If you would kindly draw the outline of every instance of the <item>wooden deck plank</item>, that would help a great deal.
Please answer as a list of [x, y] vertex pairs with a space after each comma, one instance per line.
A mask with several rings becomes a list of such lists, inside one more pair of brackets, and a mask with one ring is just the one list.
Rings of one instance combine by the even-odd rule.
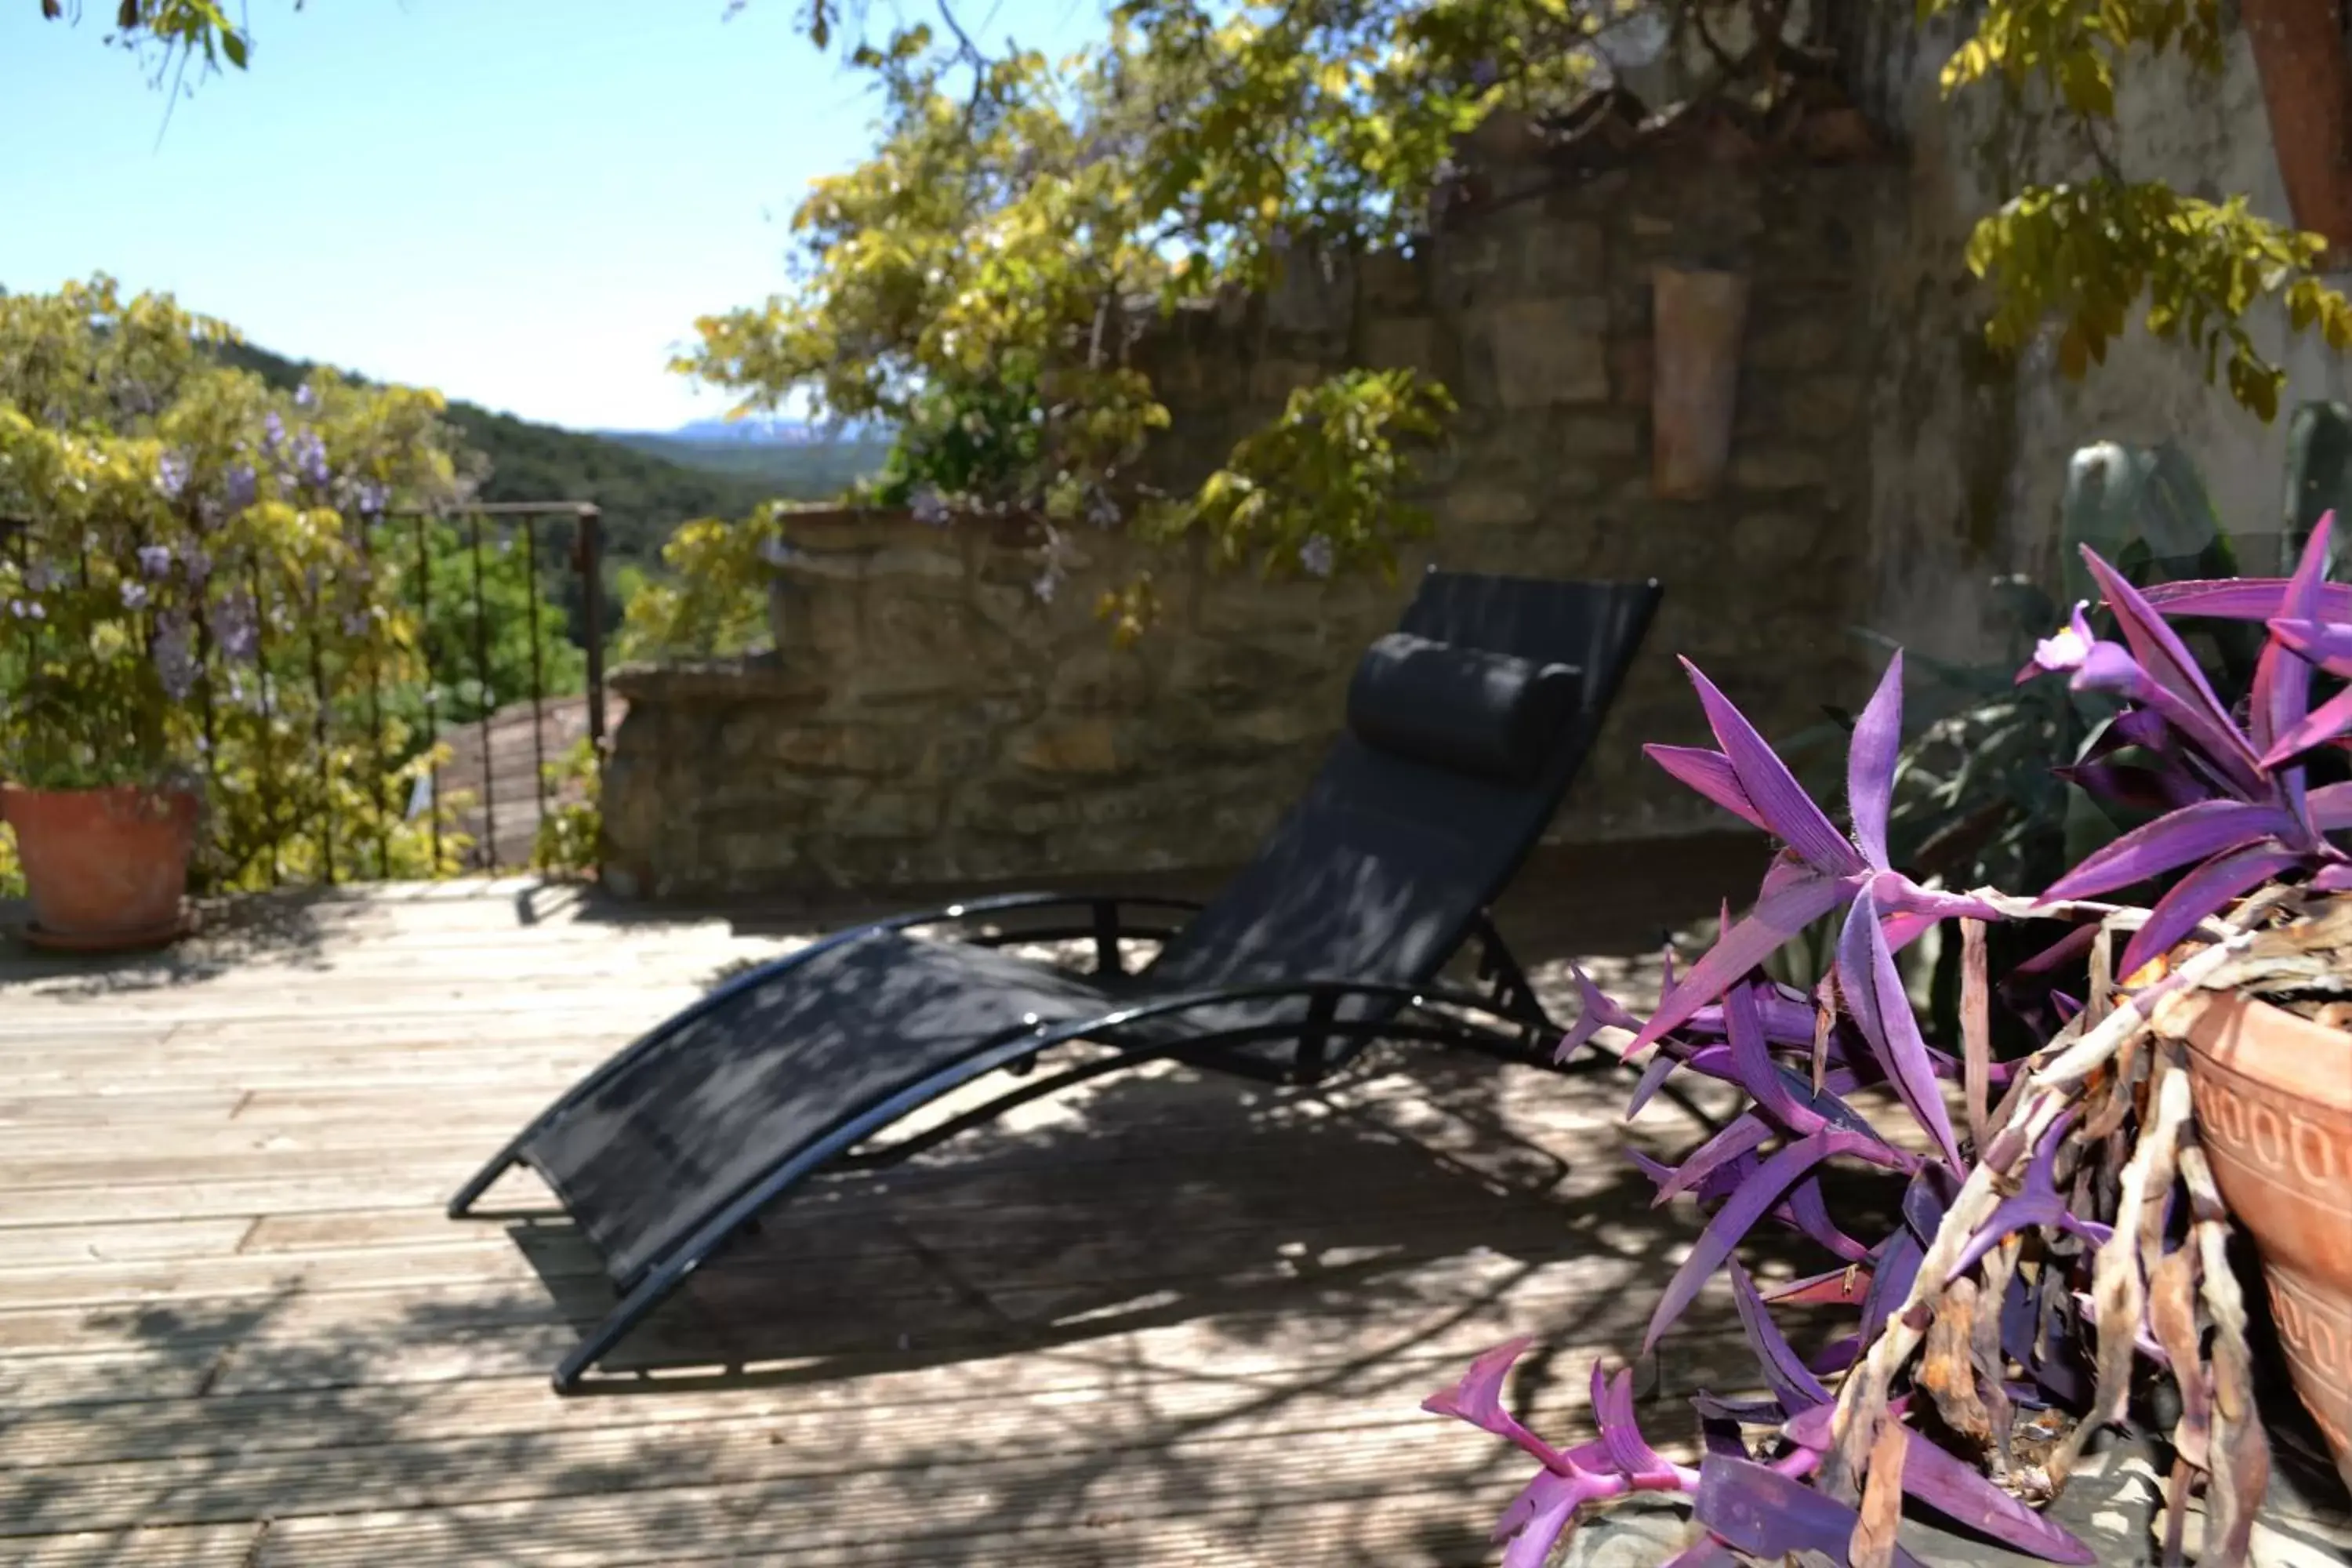
[[[0, 1562], [48, 1564], [515, 1563], [761, 1559], [814, 1564], [1482, 1563], [1487, 1514], [1517, 1482], [1494, 1445], [1414, 1409], [1476, 1352], [1515, 1331], [1544, 1334], [1572, 1370], [1535, 1388], [1538, 1409], [1573, 1436], [1583, 1357], [1637, 1339], [1640, 1305], [1688, 1226], [1626, 1205], [1623, 1166], [1601, 1156], [1619, 1092], [1487, 1067], [1372, 1070], [1323, 1097], [1278, 1093], [1171, 1068], [1107, 1081], [887, 1173], [824, 1184], [695, 1280], [595, 1398], [555, 1399], [544, 1373], [612, 1296], [595, 1257], [564, 1223], [443, 1219], [448, 1190], [568, 1080], [727, 972], [798, 941], [714, 921], [625, 922], [517, 882], [344, 894], [310, 901], [260, 934], [226, 930], [164, 960], [104, 968], [0, 958]], [[1653, 1378], [1659, 1396], [1741, 1365], [1729, 1318], [1714, 1302]], [[547, 1210], [534, 1181], [512, 1177], [492, 1197], [502, 1211]]]

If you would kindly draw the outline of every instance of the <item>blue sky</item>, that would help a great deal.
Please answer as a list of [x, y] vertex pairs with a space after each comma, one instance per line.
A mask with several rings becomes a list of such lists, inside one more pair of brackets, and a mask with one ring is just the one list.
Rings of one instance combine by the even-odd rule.
[[[256, 45], [247, 72], [225, 71], [174, 104], [149, 86], [141, 62], [102, 42], [110, 3], [85, 0], [79, 26], [43, 22], [31, 0], [0, 3], [0, 98], [16, 138], [0, 173], [0, 288], [36, 292], [100, 270], [232, 322], [253, 342], [541, 419], [583, 427], [662, 428], [723, 412], [725, 402], [663, 369], [697, 315], [761, 300], [781, 284], [789, 216], [811, 178], [855, 164], [870, 144], [872, 100], [792, 28], [799, 0], [753, 0], [730, 20], [725, 0], [248, 0]], [[1099, 25], [1096, 0], [965, 0], [957, 13], [977, 35], [1068, 49]]]

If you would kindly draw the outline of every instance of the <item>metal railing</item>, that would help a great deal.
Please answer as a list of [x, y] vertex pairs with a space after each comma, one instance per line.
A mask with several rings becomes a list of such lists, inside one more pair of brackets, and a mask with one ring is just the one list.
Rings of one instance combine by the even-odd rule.
[[[541, 525], [571, 519], [574, 525], [567, 560], [581, 590], [580, 644], [585, 662], [584, 691], [588, 740], [600, 768], [606, 749], [601, 521], [597, 507], [584, 503], [480, 503], [457, 511], [411, 515], [421, 621], [431, 625], [431, 531], [434, 521], [461, 517], [465, 527], [475, 679], [486, 689], [496, 690], [490, 666], [491, 629], [485, 591], [485, 524], [511, 526], [523, 545], [530, 663], [530, 735], [537, 809], [542, 816], [549, 805], [551, 787], [545, 745], [546, 652], [541, 634]], [[496, 819], [498, 798], [492, 725], [500, 708], [485, 701], [476, 721], [480, 772], [481, 868], [494, 869], [509, 863], [499, 858]], [[428, 666], [424, 744], [429, 753], [440, 741], [439, 714], [442, 672]], [[436, 865], [443, 859], [441, 767], [431, 764], [429, 831]]]
[[[285, 625], [257, 610], [242, 662], [207, 616], [196, 618], [193, 698], [206, 782], [220, 797], [225, 715], [233, 699], [257, 709], [259, 745], [242, 749], [239, 765], [254, 764], [255, 813], [268, 829], [264, 844], [225, 847], [210, 873], [234, 884], [340, 881], [394, 876], [395, 839], [405, 830], [428, 844], [431, 874], [530, 864], [535, 845], [499, 841], [499, 721], [528, 706], [534, 823], [543, 820], [560, 793], [549, 765], [547, 704], [573, 694], [551, 689], [552, 666], [579, 667], [586, 739], [600, 771], [607, 744], [601, 516], [594, 504], [571, 502], [480, 503], [379, 518], [355, 536], [367, 572], [392, 567], [396, 605], [415, 632], [406, 677], [388, 677], [372, 661], [362, 681], [331, 679], [321, 604]], [[24, 519], [0, 518], [0, 554], [28, 576], [37, 564], [89, 580], [88, 559], [35, 560], [36, 530]], [[472, 731], [479, 765], [446, 795], [439, 749]], [[519, 580], [526, 644], [519, 669], [499, 668], [498, 656], [515, 652], [500, 621]], [[464, 795], [478, 784], [478, 798], [466, 814], [480, 824], [470, 850], [453, 857], [446, 839]], [[424, 822], [390, 798], [398, 774], [422, 762]], [[353, 772], [365, 772], [366, 824], [343, 820]], [[26, 635], [32, 659], [44, 658], [41, 625], [11, 619], [0, 635]], [[299, 745], [278, 746], [281, 733], [298, 717], [308, 721]], [[0, 701], [13, 667], [0, 657]], [[549, 609], [567, 623], [551, 637]], [[364, 760], [364, 768], [339, 767], [339, 757]], [[154, 626], [142, 628], [152, 649]]]

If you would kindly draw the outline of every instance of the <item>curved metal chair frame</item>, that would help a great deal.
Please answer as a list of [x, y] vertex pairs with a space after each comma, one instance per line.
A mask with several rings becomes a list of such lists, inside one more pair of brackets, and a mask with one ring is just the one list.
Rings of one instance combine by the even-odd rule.
[[[1479, 942], [1478, 980], [1485, 991], [1321, 978], [1149, 996], [1074, 1021], [1028, 1020], [976, 1042], [970, 1053], [852, 1110], [703, 1211], [680, 1240], [620, 1281], [624, 1299], [562, 1362], [552, 1377], [558, 1393], [575, 1392], [583, 1375], [702, 1265], [791, 1189], [825, 1167], [880, 1166], [901, 1161], [1023, 1104], [1087, 1079], [1165, 1058], [1198, 1058], [1220, 1070], [1286, 1085], [1317, 1081], [1377, 1038], [1455, 1047], [1524, 1064], [1553, 1067], [1542, 1044], [1559, 1032], [1489, 919], [1481, 914], [1465, 935]], [[1083, 910], [1085, 921], [976, 932], [970, 940], [984, 947], [1092, 939], [1098, 975], [1123, 974], [1123, 940], [1168, 940], [1174, 926], [1127, 922], [1126, 910], [1196, 911], [1200, 904], [1160, 896], [1008, 894], [894, 916], [835, 932], [734, 978], [620, 1052], [551, 1103], [467, 1182], [447, 1205], [451, 1218], [465, 1217], [543, 1129], [678, 1030], [744, 991], [788, 973], [834, 948], [875, 934], [966, 922], [1033, 910]], [[1015, 1090], [934, 1127], [872, 1150], [860, 1146], [951, 1091], [999, 1071], [1023, 1076], [1055, 1047], [1081, 1041], [1116, 1047], [1118, 1055], [1084, 1063]], [[1304, 1001], [1305, 1017], [1221, 1028], [1176, 1039], [1119, 1043], [1121, 1030], [1224, 1004]], [[1282, 1066], [1238, 1054], [1232, 1047], [1270, 1041], [1296, 1041], [1297, 1054]], [[1362, 1016], [1339, 1016], [1349, 1000], [1370, 1005]]]

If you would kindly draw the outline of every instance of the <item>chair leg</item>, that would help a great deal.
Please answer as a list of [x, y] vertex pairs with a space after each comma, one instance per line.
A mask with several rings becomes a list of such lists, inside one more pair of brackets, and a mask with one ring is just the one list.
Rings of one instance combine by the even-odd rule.
[[581, 1378], [670, 1295], [703, 1258], [699, 1252], [673, 1257], [646, 1274], [584, 1340], [564, 1357], [552, 1377], [552, 1387], [560, 1395], [576, 1393]]
[[489, 1162], [454, 1195], [446, 1209], [449, 1219], [466, 1219], [473, 1206], [487, 1192], [515, 1163], [515, 1147], [511, 1145]]

